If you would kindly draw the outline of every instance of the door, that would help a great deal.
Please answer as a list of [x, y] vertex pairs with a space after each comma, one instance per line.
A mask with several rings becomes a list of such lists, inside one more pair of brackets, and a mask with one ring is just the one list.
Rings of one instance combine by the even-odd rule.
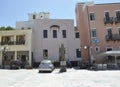
[[21, 60], [22, 62], [26, 62], [26, 55], [22, 55], [21, 58]]

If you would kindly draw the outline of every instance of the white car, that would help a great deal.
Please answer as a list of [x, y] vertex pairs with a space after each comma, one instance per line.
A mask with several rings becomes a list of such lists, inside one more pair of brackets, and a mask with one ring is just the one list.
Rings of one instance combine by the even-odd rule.
[[51, 61], [52, 60], [42, 60], [39, 66], [39, 74], [41, 72], [45, 72], [43, 71], [48, 72], [52, 72], [54, 70], [54, 66]]

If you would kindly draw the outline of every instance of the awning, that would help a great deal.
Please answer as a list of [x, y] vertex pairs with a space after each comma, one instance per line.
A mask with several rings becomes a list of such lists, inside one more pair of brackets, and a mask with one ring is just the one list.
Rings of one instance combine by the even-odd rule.
[[117, 61], [116, 60], [117, 56], [120, 56], [120, 50], [110, 50], [112, 51], [107, 51], [101, 54], [104, 56], [114, 56], [115, 58], [115, 65], [117, 65]]
[[120, 50], [113, 50], [111, 51], [107, 51], [101, 54], [104, 56], [120, 56]]

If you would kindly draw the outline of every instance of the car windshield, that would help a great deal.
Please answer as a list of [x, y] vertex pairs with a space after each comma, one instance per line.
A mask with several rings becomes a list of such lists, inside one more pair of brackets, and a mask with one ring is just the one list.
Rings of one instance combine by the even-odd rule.
[[42, 61], [41, 63], [42, 65], [49, 64], [47, 65], [51, 64], [51, 61]]

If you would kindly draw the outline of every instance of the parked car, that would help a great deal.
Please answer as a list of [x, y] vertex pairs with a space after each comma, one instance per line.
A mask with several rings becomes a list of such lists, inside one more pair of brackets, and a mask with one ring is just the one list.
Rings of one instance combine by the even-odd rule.
[[10, 69], [19, 69], [21, 66], [20, 62], [16, 60], [12, 61], [10, 63]]
[[54, 70], [54, 66], [51, 61], [52, 60], [42, 60], [39, 66], [39, 73], [42, 72], [52, 72]]

